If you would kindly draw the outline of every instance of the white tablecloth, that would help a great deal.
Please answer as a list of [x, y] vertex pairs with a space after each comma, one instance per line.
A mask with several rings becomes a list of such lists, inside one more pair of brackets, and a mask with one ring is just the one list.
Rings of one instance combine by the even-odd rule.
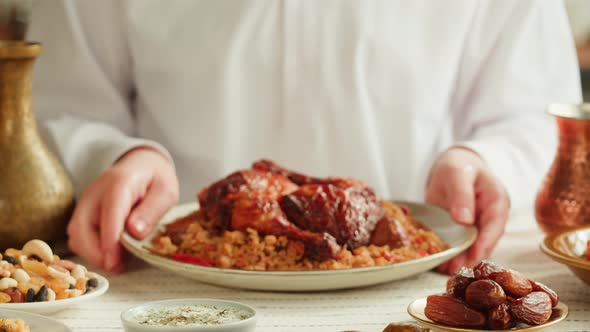
[[[59, 313], [53, 316], [77, 331], [123, 331], [119, 317], [124, 309], [143, 302], [162, 299], [186, 297], [217, 298], [235, 300], [254, 306], [260, 314], [257, 332], [286, 331], [299, 332], [304, 331], [319, 332], [353, 330], [372, 332], [382, 331], [389, 322], [407, 321], [411, 319], [406, 312], [407, 305], [416, 298], [443, 291], [447, 277], [434, 272], [429, 272], [404, 280], [361, 289], [314, 293], [278, 293], [245, 291], [216, 287], [181, 278], [134, 261], [124, 274], [109, 277], [111, 284], [110, 290], [99, 299]], [[511, 218], [507, 231], [491, 258], [498, 263], [515, 269], [550, 286], [560, 294], [562, 301], [569, 306], [570, 314], [566, 321], [546, 331], [573, 332], [590, 331], [590, 288], [577, 279], [567, 268], [552, 261], [541, 253], [538, 248], [543, 235], [538, 229], [532, 217], [526, 215]]]

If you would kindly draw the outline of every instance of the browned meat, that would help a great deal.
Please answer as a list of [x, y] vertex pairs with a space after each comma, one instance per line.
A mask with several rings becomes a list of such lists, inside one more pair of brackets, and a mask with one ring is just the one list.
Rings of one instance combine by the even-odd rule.
[[335, 177], [322, 178], [312, 177], [284, 168], [272, 161], [264, 159], [255, 162], [252, 166], [253, 169], [272, 173], [286, 177], [294, 183], [298, 185], [315, 184], [331, 184], [344, 189], [351, 187], [359, 187], [368, 188], [365, 184], [360, 181], [355, 179]]
[[387, 217], [383, 217], [377, 224], [371, 235], [370, 243], [378, 246], [389, 245], [390, 248], [394, 249], [409, 245], [409, 239], [406, 231], [399, 221], [393, 218]]
[[373, 191], [365, 187], [340, 187], [333, 184], [310, 184], [302, 186], [296, 191], [283, 197], [280, 201], [281, 206], [289, 220], [301, 228], [316, 232], [325, 232], [334, 236], [339, 244], [355, 248], [369, 243], [370, 236], [376, 224], [384, 215], [383, 207], [377, 199]]
[[278, 203], [280, 197], [297, 189], [296, 185], [287, 178], [274, 173], [258, 170], [243, 170], [234, 173], [204, 189], [198, 195], [201, 209], [214, 230], [220, 231], [228, 229], [245, 231], [249, 227], [265, 235], [286, 236], [291, 239], [303, 241], [308, 257], [324, 260], [335, 256], [340, 249], [333, 237], [328, 234], [318, 233], [302, 230], [287, 220]]
[[199, 192], [198, 197], [200, 208], [204, 213], [207, 220], [212, 221], [214, 227], [219, 230], [224, 230], [228, 228], [231, 217], [233, 204], [239, 198], [245, 195], [256, 195], [260, 194], [267, 198], [277, 200], [282, 196], [296, 190], [297, 186], [286, 178], [272, 173], [254, 170], [242, 170], [233, 173], [205, 188]]
[[276, 199], [271, 199], [261, 194], [257, 195], [245, 195], [236, 201], [233, 207], [231, 222], [231, 229], [244, 231], [248, 228], [252, 228], [263, 234], [270, 234], [278, 236], [286, 236], [291, 239], [298, 240], [304, 243], [306, 256], [320, 260], [324, 260], [333, 257], [341, 250], [333, 237], [327, 233], [319, 232], [313, 232], [301, 229], [287, 220]]
[[297, 185], [309, 184], [310, 183], [315, 183], [320, 180], [316, 178], [307, 176], [284, 168], [274, 162], [270, 160], [264, 159], [255, 162], [252, 166], [253, 169], [261, 171], [275, 174], [280, 175], [287, 178]]
[[284, 168], [270, 160], [259, 160], [252, 165], [254, 169], [270, 172], [286, 177], [300, 186], [298, 190], [283, 197], [280, 202], [282, 208], [289, 220], [301, 228], [316, 232], [326, 232], [334, 236], [340, 245], [347, 245], [352, 248], [368, 244], [370, 235], [379, 219], [383, 217], [384, 211], [373, 190], [360, 181], [353, 179], [333, 177], [325, 178], [310, 177]]
[[340, 245], [352, 248], [368, 244], [375, 225], [384, 215], [384, 209], [372, 189], [361, 182], [353, 179], [339, 178], [314, 178], [285, 169], [270, 160], [261, 160], [253, 164], [252, 169], [236, 172], [202, 190], [198, 195], [201, 210], [213, 230], [222, 231], [227, 229], [238, 230], [254, 229], [265, 235], [285, 236], [304, 243], [307, 257], [322, 260], [335, 257], [340, 249]]

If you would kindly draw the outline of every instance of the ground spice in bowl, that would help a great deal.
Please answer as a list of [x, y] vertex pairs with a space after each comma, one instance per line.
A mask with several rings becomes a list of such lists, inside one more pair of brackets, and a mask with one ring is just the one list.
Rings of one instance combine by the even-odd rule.
[[154, 301], [141, 304], [121, 312], [121, 318], [125, 332], [209, 332], [213, 331], [222, 332], [254, 332], [258, 318], [255, 309], [239, 302], [216, 299], [185, 298], [187, 299], [174, 299]]
[[223, 308], [211, 305], [183, 305], [174, 307], [153, 309], [141, 314], [136, 317], [138, 323], [149, 325], [176, 326], [205, 325], [214, 325], [231, 323], [243, 320], [250, 317], [252, 315], [237, 308], [225, 307]]

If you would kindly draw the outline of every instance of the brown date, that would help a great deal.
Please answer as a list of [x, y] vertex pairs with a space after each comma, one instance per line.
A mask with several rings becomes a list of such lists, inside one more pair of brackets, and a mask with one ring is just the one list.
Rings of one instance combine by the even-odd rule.
[[17, 288], [15, 287], [14, 287], [6, 289], [2, 291], [7, 294], [11, 297], [11, 303], [22, 303], [26, 301], [25, 295]]
[[506, 270], [502, 267], [492, 262], [485, 260], [483, 260], [473, 268], [474, 273], [474, 277], [479, 280], [484, 279], [491, 279], [491, 276], [496, 273], [501, 272]]
[[506, 297], [506, 303], [508, 304], [512, 304], [516, 303], [516, 299], [508, 295]]
[[552, 307], [555, 307], [559, 302], [559, 297], [557, 293], [553, 290], [547, 286], [539, 282], [533, 281], [534, 280], [529, 280], [532, 287], [532, 291], [539, 292], [543, 292], [547, 294], [550, 298], [551, 299]]
[[465, 291], [465, 300], [467, 304], [476, 309], [481, 310], [487, 310], [493, 307], [495, 307], [505, 302], [506, 298], [505, 292], [499, 284], [491, 280], [477, 280], [470, 284]]
[[532, 291], [532, 286], [528, 278], [516, 271], [512, 270], [507, 270], [492, 274], [492, 279], [502, 286], [506, 293], [510, 294], [518, 298], [525, 296]]
[[485, 316], [481, 313], [468, 307], [465, 303], [458, 299], [447, 295], [432, 295], [427, 297], [427, 303], [424, 312], [428, 318], [435, 322], [449, 326], [458, 327], [466, 327], [479, 328], [484, 326], [486, 321]]
[[430, 329], [421, 327], [415, 324], [407, 324], [391, 323], [381, 332], [433, 332]]
[[506, 304], [502, 304], [495, 307], [490, 310], [488, 314], [488, 328], [495, 330], [502, 330], [509, 329], [515, 326], [515, 321], [510, 311], [510, 307]]
[[472, 269], [465, 267], [460, 268], [455, 274], [448, 279], [447, 284], [447, 294], [459, 298], [463, 298], [465, 293], [466, 288], [475, 280], [474, 275]]
[[543, 292], [533, 292], [517, 300], [510, 308], [512, 313], [516, 319], [520, 320], [529, 325], [539, 325], [545, 323], [550, 317], [552, 313], [552, 306], [550, 296]]

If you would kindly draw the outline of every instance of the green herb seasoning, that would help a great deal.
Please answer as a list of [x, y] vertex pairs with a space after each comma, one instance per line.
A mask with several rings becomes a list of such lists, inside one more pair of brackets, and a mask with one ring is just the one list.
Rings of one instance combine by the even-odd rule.
[[136, 316], [138, 323], [148, 325], [175, 326], [202, 325], [214, 325], [225, 324], [235, 322], [249, 318], [252, 315], [236, 308], [221, 308], [209, 305], [186, 305], [169, 308], [153, 309], [143, 314]]

